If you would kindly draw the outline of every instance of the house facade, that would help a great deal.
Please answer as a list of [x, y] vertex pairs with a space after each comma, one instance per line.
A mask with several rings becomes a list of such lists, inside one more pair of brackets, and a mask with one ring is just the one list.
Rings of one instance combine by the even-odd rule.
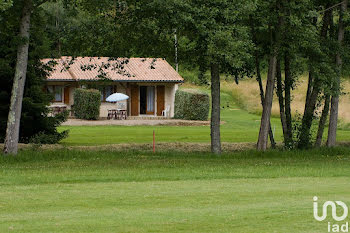
[[[77, 88], [92, 88], [100, 90], [101, 94], [100, 118], [105, 118], [108, 114], [108, 110], [117, 108], [126, 110], [128, 116], [162, 116], [163, 109], [168, 111], [168, 117], [174, 117], [174, 107], [175, 93], [179, 84], [183, 83], [183, 79], [170, 65], [165, 59], [143, 58], [119, 58], [97, 57], [78, 57], [73, 59], [72, 57], [62, 57], [59, 59], [43, 59], [42, 62], [53, 68], [47, 79], [47, 91], [53, 94], [54, 98], [50, 107], [59, 108], [74, 109], [74, 90]], [[110, 95], [117, 92], [128, 95], [130, 99], [116, 103], [110, 103], [106, 102], [106, 98]]]

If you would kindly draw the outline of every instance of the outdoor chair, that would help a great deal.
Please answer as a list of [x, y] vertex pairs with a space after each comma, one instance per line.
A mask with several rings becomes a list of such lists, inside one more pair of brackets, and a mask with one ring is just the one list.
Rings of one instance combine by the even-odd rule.
[[126, 120], [127, 116], [127, 111], [125, 110], [120, 110], [120, 119], [122, 120]]
[[170, 105], [166, 106], [166, 109], [162, 111], [162, 116], [167, 117], [169, 117], [170, 113], [170, 106], [168, 106]]
[[121, 111], [120, 110], [116, 110], [115, 117], [115, 119], [120, 120], [121, 118]]
[[109, 109], [108, 112], [107, 119], [109, 120], [115, 118], [116, 118], [116, 110], [112, 109]]

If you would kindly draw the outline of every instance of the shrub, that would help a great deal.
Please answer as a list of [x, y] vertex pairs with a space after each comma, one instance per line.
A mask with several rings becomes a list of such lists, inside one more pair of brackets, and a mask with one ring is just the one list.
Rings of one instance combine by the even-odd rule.
[[185, 89], [183, 90], [178, 90], [175, 95], [175, 107], [174, 112], [175, 110], [174, 118], [180, 119], [193, 120], [200, 120], [204, 121], [208, 119], [209, 109], [209, 98], [208, 94], [193, 90], [189, 89]]
[[74, 114], [77, 118], [82, 119], [91, 120], [95, 120], [99, 118], [101, 101], [101, 95], [99, 91], [94, 89], [87, 89], [77, 88], [79, 89], [75, 89], [74, 96]]
[[46, 134], [45, 132], [41, 132], [35, 135], [30, 139], [30, 143], [37, 144], [37, 145], [46, 144], [55, 144], [57, 143], [68, 136], [68, 130], [66, 130], [60, 133], [56, 132], [55, 134]]
[[51, 128], [47, 127], [47, 128], [43, 130], [29, 138], [27, 142], [40, 145], [43, 144], [55, 144], [57, 143], [68, 136], [68, 130], [67, 130], [60, 132], [57, 131], [57, 127], [63, 122], [67, 120], [69, 114], [67, 110], [63, 112], [58, 114], [54, 117], [50, 117], [46, 118], [47, 120], [47, 124], [51, 126]]

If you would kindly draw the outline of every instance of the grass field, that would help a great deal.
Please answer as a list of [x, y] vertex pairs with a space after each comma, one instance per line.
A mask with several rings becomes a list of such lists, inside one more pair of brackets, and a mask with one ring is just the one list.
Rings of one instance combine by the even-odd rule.
[[228, 154], [218, 157], [207, 154], [162, 153], [156, 154], [141, 152], [122, 153], [107, 151], [96, 152], [71, 150], [51, 151], [33, 151], [29, 150], [21, 151], [18, 157], [0, 157], [0, 232], [327, 232], [327, 223], [313, 220], [312, 199], [316, 194], [322, 203], [327, 200], [340, 200], [350, 204], [349, 188], [350, 176], [350, 148], [338, 148], [332, 150], [326, 149], [307, 151], [271, 151], [264, 153], [250, 151]]
[[[157, 142], [185, 142], [210, 143], [210, 130], [209, 126], [195, 126], [191, 127], [187, 126], [61, 126], [59, 130], [70, 130], [69, 137], [61, 142], [65, 145], [71, 146], [80, 145], [99, 145], [125, 143], [148, 143], [152, 142], [153, 129], [156, 131], [156, 138]], [[221, 118], [226, 123], [222, 125], [221, 130], [222, 142], [256, 142], [258, 135], [260, 124], [260, 116], [241, 109], [234, 101], [231, 90], [222, 91], [221, 98], [222, 107]], [[277, 118], [272, 118], [272, 127], [275, 133], [275, 137], [277, 141], [282, 141], [282, 133], [280, 120]], [[338, 129], [338, 141], [350, 141], [350, 130], [344, 129]], [[259, 102], [255, 103], [259, 106]]]
[[[17, 157], [5, 157], [0, 155], [0, 232], [162, 232], [312, 232], [327, 232], [327, 221], [334, 221], [329, 217], [325, 222], [317, 222], [313, 217], [313, 197], [318, 196], [320, 202], [340, 200], [350, 204], [349, 188], [350, 178], [350, 148], [342, 147], [330, 149], [324, 148], [308, 151], [284, 151], [274, 150], [263, 153], [251, 150], [226, 153], [219, 157], [203, 152], [194, 153], [192, 149], [181, 152], [167, 148], [161, 152], [153, 154], [146, 149], [140, 149], [113, 151], [109, 144], [152, 143], [152, 130], [156, 130], [156, 142], [210, 143], [209, 126], [61, 126], [60, 130], [70, 129], [69, 137], [61, 143], [70, 147], [61, 147], [55, 150], [36, 148], [21, 150]], [[258, 136], [260, 117], [243, 109], [229, 90], [222, 89], [222, 119], [225, 123], [221, 127], [222, 142], [255, 142]], [[272, 125], [277, 141], [282, 140], [279, 118], [272, 118]], [[340, 129], [338, 133], [338, 141], [350, 141], [350, 130]], [[94, 150], [78, 150], [82, 145], [107, 145]]]

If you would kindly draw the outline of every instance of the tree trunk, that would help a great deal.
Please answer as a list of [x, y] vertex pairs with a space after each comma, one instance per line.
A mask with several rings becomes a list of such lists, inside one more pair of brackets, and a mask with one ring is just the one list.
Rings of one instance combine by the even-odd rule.
[[[260, 94], [261, 100], [261, 104], [263, 108], [264, 106], [264, 91], [262, 81], [260, 69], [260, 64], [258, 56], [256, 54], [256, 65], [257, 77], [257, 81], [259, 85]], [[269, 135], [271, 146], [273, 149], [276, 148], [276, 141], [275, 143], [273, 132], [271, 127], [271, 123], [269, 123]]]
[[292, 142], [293, 138], [292, 124], [291, 105], [291, 91], [293, 83], [290, 67], [290, 62], [289, 55], [288, 52], [285, 56], [285, 104], [285, 108], [286, 124], [287, 132], [286, 136], [287, 136], [285, 144], [289, 147]]
[[177, 29], [174, 29], [174, 41], [175, 57], [175, 69], [177, 73], [179, 71], [178, 67], [179, 69], [178, 58], [178, 42], [177, 33]]
[[276, 93], [278, 97], [279, 103], [280, 112], [280, 116], [282, 127], [283, 134], [285, 144], [288, 140], [287, 131], [286, 117], [285, 113], [284, 100], [283, 94], [282, 79], [282, 75], [280, 62], [278, 59], [276, 67], [277, 65], [276, 79], [277, 85]]
[[273, 100], [274, 86], [276, 70], [277, 56], [277, 52], [275, 51], [273, 52], [275, 53], [270, 56], [269, 65], [268, 75], [267, 79], [266, 90], [264, 101], [263, 109], [259, 134], [257, 146], [257, 149], [265, 151], [267, 149], [268, 135], [269, 130], [270, 126], [270, 121], [272, 104]]
[[340, 52], [343, 43], [345, 30], [343, 19], [344, 15], [347, 10], [347, 8], [348, 0], [345, 0], [341, 5], [339, 24], [338, 38], [339, 48], [337, 52], [336, 59], [336, 64], [338, 72], [338, 73], [333, 86], [334, 87], [333, 94], [331, 100], [331, 105], [330, 116], [328, 134], [327, 147], [331, 147], [335, 146], [336, 142], [336, 133], [337, 129], [338, 113], [339, 98], [340, 86], [340, 81], [342, 66], [342, 60]]
[[[255, 61], [257, 78], [256, 79], [258, 83], [259, 86], [261, 103], [262, 107], [264, 106], [264, 90], [262, 82], [260, 66], [260, 62], [258, 50], [256, 50], [255, 53]], [[252, 34], [253, 42], [255, 44], [257, 44], [257, 40], [256, 35], [254, 21], [253, 22], [251, 15], [250, 18], [250, 22]], [[276, 146], [276, 141], [275, 143], [273, 132], [271, 127], [271, 123], [269, 123], [269, 135], [271, 146], [274, 149]]]
[[305, 104], [304, 109], [304, 114], [306, 110], [306, 109], [310, 102], [311, 92], [312, 94], [313, 88], [313, 77], [312, 72], [309, 72], [308, 83], [307, 91], [306, 96]]
[[23, 41], [18, 45], [17, 50], [17, 58], [14, 78], [11, 97], [10, 106], [8, 117], [6, 133], [4, 151], [5, 154], [17, 154], [18, 148], [19, 133], [22, 104], [26, 76], [28, 59], [29, 41], [30, 20], [32, 8], [32, 0], [25, 0], [20, 23], [20, 27], [19, 36]]
[[320, 120], [315, 144], [316, 147], [320, 147], [322, 143], [323, 133], [324, 133], [325, 123], [326, 123], [329, 111], [330, 100], [330, 96], [328, 93], [325, 97], [325, 101], [324, 106]]
[[212, 153], [217, 154], [221, 154], [221, 149], [220, 128], [220, 84], [219, 65], [212, 62], [211, 67], [211, 91], [212, 101], [211, 122], [211, 149]]
[[[308, 147], [310, 147], [310, 132], [314, 116], [314, 112], [316, 107], [317, 99], [320, 91], [319, 82], [317, 78], [315, 78], [314, 81], [314, 85], [307, 101], [308, 102], [305, 106], [304, 114], [303, 116], [301, 128], [299, 133], [298, 148], [300, 149], [304, 149]], [[310, 70], [309, 79], [313, 80], [312, 70], [311, 72]]]

